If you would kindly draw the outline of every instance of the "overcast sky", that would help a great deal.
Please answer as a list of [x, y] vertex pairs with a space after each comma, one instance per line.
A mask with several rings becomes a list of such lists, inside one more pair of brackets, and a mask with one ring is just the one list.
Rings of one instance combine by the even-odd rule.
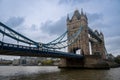
[[[0, 21], [11, 27], [11, 28], [28, 37], [36, 41], [43, 42], [48, 42], [54, 39], [61, 34], [65, 32], [66, 28], [66, 18], [68, 13], [70, 16], [71, 17], [73, 13], [76, 9], [81, 10], [82, 7], [83, 9], [83, 11], [87, 14], [89, 27], [90, 27], [94, 30], [96, 29], [99, 31], [103, 32], [103, 33], [105, 37], [105, 41], [106, 47], [108, 52], [114, 54], [112, 55], [116, 55], [120, 54], [120, 9], [119, 4], [120, 6], [120, 0], [0, 0]], [[16, 58], [18, 57], [14, 57], [2, 56], [2, 58], [7, 58], [9, 59]]]

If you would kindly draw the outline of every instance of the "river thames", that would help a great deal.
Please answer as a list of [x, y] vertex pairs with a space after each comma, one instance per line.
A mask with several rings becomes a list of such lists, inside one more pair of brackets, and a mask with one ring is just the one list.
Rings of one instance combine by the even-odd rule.
[[112, 68], [109, 70], [88, 70], [74, 69], [76, 70], [72, 69], [64, 70], [62, 68], [62, 70], [58, 68], [56, 67], [58, 66], [0, 66], [0, 80], [120, 80], [120, 68]]

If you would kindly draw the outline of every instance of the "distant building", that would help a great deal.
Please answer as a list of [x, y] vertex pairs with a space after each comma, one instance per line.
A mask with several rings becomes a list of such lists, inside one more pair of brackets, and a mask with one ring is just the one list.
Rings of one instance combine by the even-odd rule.
[[15, 65], [16, 66], [20, 64], [20, 59], [14, 59], [12, 63], [12, 65]]
[[111, 54], [107, 54], [107, 59], [111, 61], [112, 61], [116, 58]]
[[10, 60], [0, 59], [0, 65], [11, 65], [12, 63], [12, 61]]
[[20, 59], [20, 65], [29, 65], [27, 66], [32, 65], [36, 65], [41, 64], [39, 63], [45, 59], [47, 58], [37, 57], [27, 57], [21, 56]]

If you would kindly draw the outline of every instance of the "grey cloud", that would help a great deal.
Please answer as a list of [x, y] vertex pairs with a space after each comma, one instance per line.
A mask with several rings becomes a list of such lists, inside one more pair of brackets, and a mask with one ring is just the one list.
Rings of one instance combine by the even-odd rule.
[[89, 23], [92, 23], [96, 21], [101, 20], [103, 19], [103, 15], [102, 14], [94, 13], [93, 14], [87, 13], [87, 15]]
[[93, 29], [98, 29], [98, 30], [103, 32], [105, 36], [106, 37], [110, 37], [119, 36], [120, 34], [120, 30], [119, 32], [120, 28], [120, 26], [119, 28], [120, 23], [116, 23], [119, 21], [111, 22], [108, 23], [110, 24], [105, 23], [101, 21], [97, 23], [95, 23], [91, 26], [89, 26]]
[[43, 25], [42, 23], [41, 29], [42, 31], [47, 33], [51, 35], [57, 34], [58, 35], [59, 35], [65, 32], [66, 28], [66, 17], [62, 17], [62, 18], [55, 22], [50, 21], [46, 21]]
[[3, 1], [4, 0], [0, 0], [0, 5]]
[[119, 46], [120, 42], [120, 36], [112, 36], [114, 37], [110, 37], [106, 38], [106, 44], [109, 48], [108, 47], [108, 51], [112, 51], [113, 49], [113, 51], [119, 49], [120, 49], [120, 44]]
[[[103, 32], [106, 38], [107, 37], [112, 37], [120, 35], [120, 30], [119, 32], [120, 29], [119, 24], [120, 26], [120, 21], [118, 17], [120, 16], [116, 17], [116, 16], [109, 18], [111, 17], [105, 18], [103, 17], [107, 17], [107, 16], [100, 13], [99, 14], [97, 13], [92, 13], [94, 14], [87, 13], [88, 18], [88, 22], [90, 26], [94, 31], [94, 29], [98, 29], [98, 30]], [[107, 22], [104, 22], [105, 21]]]
[[24, 20], [24, 18], [20, 17], [13, 17], [9, 18], [6, 22], [6, 24], [10, 27], [17, 27], [22, 24], [23, 24]]
[[[49, 34], [58, 34], [59, 35], [63, 33], [66, 29], [66, 17], [62, 17], [62, 18], [55, 22], [50, 21], [46, 21], [46, 22], [42, 24], [41, 29], [43, 32], [47, 32]], [[102, 14], [96, 14], [98, 13], [90, 14], [88, 12], [88, 17], [90, 20], [90, 22], [93, 22], [98, 20], [102, 20]], [[70, 17], [74, 14], [72, 13], [68, 14], [70, 15]]]
[[[92, 23], [94, 23], [96, 21], [102, 20], [101, 21], [103, 20], [103, 14], [101, 13], [86, 13], [83, 11], [84, 15], [85, 13], [86, 15], [88, 19], [89, 24]], [[68, 15], [71, 17], [72, 17], [73, 13], [73, 12]], [[79, 10], [79, 13], [81, 13], [81, 10]]]
[[91, 0], [60, 0], [59, 3], [60, 4], [72, 4], [73, 5], [83, 3], [90, 1]]

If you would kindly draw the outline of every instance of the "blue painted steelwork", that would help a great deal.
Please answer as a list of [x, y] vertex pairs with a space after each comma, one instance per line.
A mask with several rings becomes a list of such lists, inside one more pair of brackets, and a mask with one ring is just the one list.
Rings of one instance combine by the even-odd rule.
[[[78, 30], [79, 31], [75, 31], [77, 32], [75, 33], [70, 37], [64, 40], [61, 39], [63, 38], [59, 38], [58, 41], [56, 40], [58, 42], [55, 42], [53, 41], [47, 44], [45, 44], [45, 47], [49, 49], [61, 49], [69, 46], [81, 38], [78, 39], [78, 37], [81, 32], [83, 28], [81, 25]], [[59, 47], [58, 45], [65, 44], [63, 43], [67, 43], [67, 44]], [[62, 35], [64, 36], [68, 34], [66, 33], [64, 34]], [[67, 32], [68, 32], [68, 31], [67, 30]], [[59, 39], [60, 39], [60, 40], [59, 41]], [[68, 44], [68, 42], [69, 42], [69, 43]]]
[[[22, 35], [10, 28], [4, 24], [0, 22], [0, 31], [1, 33], [6, 35], [11, 38], [21, 42], [33, 45], [38, 45], [38, 43]], [[3, 30], [2, 29], [2, 28], [8, 31], [10, 33], [8, 33]], [[13, 36], [13, 34], [14, 34], [14, 35]], [[16, 36], [17, 36], [17, 37], [16, 38]], [[21, 38], [21, 39], [20, 40], [20, 38]]]
[[92, 30], [92, 28], [91, 30], [89, 26], [88, 28], [88, 32], [96, 39], [100, 42], [102, 42], [101, 38], [95, 34]]
[[54, 40], [46, 44], [47, 45], [54, 44], [52, 45], [59, 43], [62, 39], [63, 41], [63, 39], [66, 35], [68, 31], [67, 31], [60, 36]]
[[[84, 58], [83, 55], [81, 55], [70, 53], [58, 51], [50, 50], [47, 49], [39, 50], [39, 48], [34, 47], [30, 47], [26, 46], [18, 45], [6, 43], [0, 41], [0, 54], [5, 55], [10, 55], [25, 56], [30, 56], [45, 57], [50, 57], [65, 58], [78, 58], [83, 59]], [[6, 53], [4, 53], [5, 50]]]
[[[36, 42], [22, 35], [10, 28], [4, 24], [0, 22], [0, 32], [5, 35], [20, 42], [21, 42], [32, 45], [36, 45], [38, 48], [43, 49], [47, 49], [51, 50], [52, 49], [56, 50], [57, 49], [61, 49], [69, 46], [74, 43], [77, 39], [78, 36], [82, 30], [82, 27], [79, 28], [77, 32], [76, 30], [76, 33], [73, 34], [70, 38], [66, 39], [64, 39], [66, 35], [67, 37], [67, 32], [69, 31], [67, 31], [59, 37], [56, 39], [50, 42], [45, 44], [46, 43]], [[7, 31], [8, 32], [5, 31], [6, 29]], [[69, 44], [68, 42], [69, 40]]]
[[[4, 24], [0, 22], [0, 33], [1, 33], [13, 39], [27, 44], [34, 45], [36, 46], [34, 47], [23, 46], [21, 45], [11, 44], [0, 41], [0, 54], [3, 54], [5, 50], [5, 54], [10, 55], [28, 56], [36, 56], [51, 57], [58, 57], [73, 58], [83, 58], [83, 56], [82, 55], [78, 55], [73, 53], [69, 53], [69, 54], [65, 52], [57, 51], [55, 50], [60, 49], [61, 49], [69, 46], [78, 40], [79, 40], [78, 36], [79, 36], [82, 30], [82, 26], [79, 27], [78, 31], [75, 32], [77, 33], [75, 33], [70, 37], [66, 39], [64, 39], [67, 34], [68, 31], [67, 31], [59, 37], [56, 39], [50, 42], [45, 44], [46, 43], [36, 42], [24, 36], [10, 28]], [[89, 33], [99, 41], [101, 41], [101, 40], [88, 26], [88, 29]], [[10, 51], [12, 53], [9, 53]], [[8, 53], [6, 53], [7, 51]]]
[[[7, 26], [0, 22], [0, 33], [1, 33], [11, 38], [16, 40], [27, 44], [35, 45], [38, 47], [31, 47], [19, 45], [6, 43], [1, 41], [0, 42], [0, 50], [1, 48], [0, 52], [1, 51], [0, 54], [2, 54], [1, 52], [4, 51], [12, 51], [12, 53], [7, 52], [10, 54], [5, 53], [5, 54], [10, 55], [20, 55], [18, 56], [24, 55], [24, 57], [26, 53], [30, 53], [26, 55], [31, 55], [33, 56], [37, 54], [37, 55], [41, 56], [54, 57], [63, 57], [67, 58], [65, 57], [69, 58], [67, 57], [72, 58], [83, 58], [83, 56], [81, 55], [79, 55], [71, 53], [67, 54], [69, 53], [59, 51], [51, 50], [52, 49], [57, 49], [66, 47], [70, 45], [70, 44], [75, 42], [74, 38], [76, 39], [77, 37], [80, 33], [82, 29], [81, 27], [76, 33], [71, 36], [71, 38], [64, 40], [62, 39], [67, 35], [67, 31], [59, 37], [56, 39], [46, 44], [36, 42], [18, 33]], [[73, 40], [69, 45], [62, 47], [55, 48], [53, 45], [55, 45], [55, 46], [59, 44], [63, 44], [61, 43], [66, 42], [69, 40], [71, 40], [72, 38]], [[17, 50], [17, 54], [14, 54], [14, 52], [16, 52]], [[21, 53], [26, 52], [23, 54]], [[4, 31], [7, 30], [7, 32]], [[42, 49], [39, 48], [41, 47]], [[21, 40], [20, 38], [21, 36]], [[34, 52], [35, 54], [33, 54]], [[50, 46], [51, 45], [53, 46]]]

